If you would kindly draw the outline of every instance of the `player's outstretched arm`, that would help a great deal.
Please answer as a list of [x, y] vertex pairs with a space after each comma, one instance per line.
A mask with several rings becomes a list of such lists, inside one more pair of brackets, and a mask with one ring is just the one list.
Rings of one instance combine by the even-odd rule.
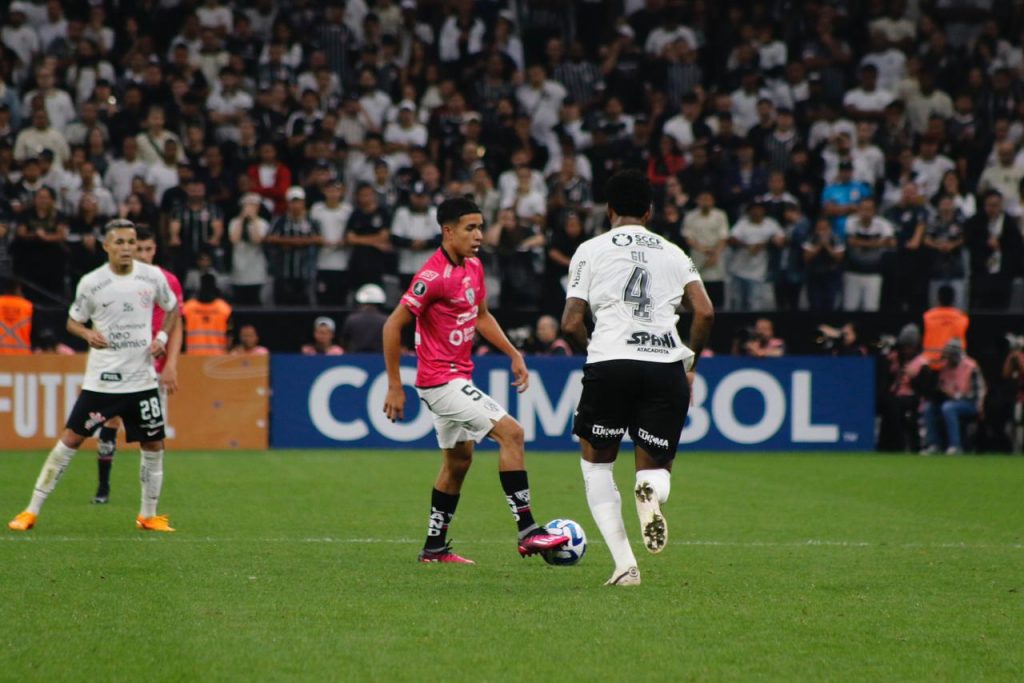
[[683, 307], [693, 315], [688, 342], [689, 347], [694, 351], [694, 357], [689, 372], [693, 372], [703, 351], [707, 346], [714, 320], [714, 309], [703, 284], [699, 279], [685, 285], [682, 300]]
[[509, 357], [511, 361], [511, 369], [515, 379], [511, 385], [517, 388], [517, 393], [523, 393], [529, 386], [529, 375], [525, 362], [521, 353], [510, 341], [493, 315], [489, 310], [485, 301], [480, 301], [479, 312], [475, 327], [483, 337], [496, 348]]
[[383, 350], [388, 380], [388, 390], [384, 406], [384, 411], [387, 417], [393, 422], [404, 418], [404, 411], [405, 395], [400, 374], [401, 340], [402, 330], [415, 319], [413, 315], [406, 305], [400, 303], [394, 310], [385, 323], [383, 330]]
[[589, 342], [585, 322], [585, 318], [588, 304], [585, 300], [574, 297], [568, 297], [564, 308], [561, 323], [561, 330], [576, 350], [582, 352], [586, 352]]
[[109, 344], [103, 334], [97, 330], [92, 329], [81, 323], [69, 317], [66, 327], [68, 332], [86, 341], [91, 348], [101, 349], [108, 348]]

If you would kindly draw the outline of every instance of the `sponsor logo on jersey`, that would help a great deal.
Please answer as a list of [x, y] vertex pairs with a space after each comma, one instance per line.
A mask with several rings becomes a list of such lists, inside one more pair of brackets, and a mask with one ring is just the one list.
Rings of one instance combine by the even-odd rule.
[[418, 278], [426, 282], [430, 282], [439, 277], [439, 275], [437, 272], [430, 270], [426, 270], [419, 273]]
[[422, 296], [427, 292], [427, 287], [426, 282], [419, 280], [414, 283], [412, 291], [414, 295], [418, 296]]
[[100, 376], [100, 381], [113, 382], [119, 382], [123, 380], [121, 373], [117, 372], [102, 372]]
[[640, 247], [644, 247], [654, 249], [662, 249], [663, 247], [661, 239], [654, 234], [639, 233], [634, 236], [635, 244]]
[[669, 332], [660, 335], [642, 331], [632, 333], [630, 337], [626, 340], [626, 345], [637, 346], [641, 351], [645, 347], [649, 347], [653, 349], [660, 349], [657, 352], [667, 353], [667, 349], [672, 349], [678, 347], [673, 333]]
[[616, 428], [608, 428], [601, 425], [596, 425], [596, 424], [591, 427], [591, 434], [596, 437], [623, 437], [626, 433], [626, 427]]
[[577, 287], [580, 283], [582, 276], [582, 272], [587, 262], [586, 260], [582, 260], [578, 262], [578, 263], [574, 272], [570, 287]]
[[631, 245], [633, 242], [633, 238], [631, 235], [622, 233], [617, 233], [612, 236], [611, 242], [616, 246], [623, 247]]
[[471, 287], [466, 289], [465, 297], [469, 304], [474, 305], [475, 303], [475, 290]]
[[651, 445], [662, 448], [669, 448], [670, 445], [668, 439], [658, 437], [648, 432], [642, 428], [638, 428], [637, 433], [637, 439]]

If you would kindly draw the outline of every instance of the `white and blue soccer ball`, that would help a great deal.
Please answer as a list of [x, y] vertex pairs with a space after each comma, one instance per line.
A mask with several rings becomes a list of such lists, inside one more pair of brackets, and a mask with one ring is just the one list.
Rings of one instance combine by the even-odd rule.
[[565, 536], [569, 539], [567, 543], [556, 550], [547, 551], [541, 554], [548, 564], [564, 566], [573, 565], [579, 562], [585, 554], [587, 546], [586, 536], [582, 526], [573, 520], [565, 519], [556, 519], [547, 523], [544, 528], [549, 534]]

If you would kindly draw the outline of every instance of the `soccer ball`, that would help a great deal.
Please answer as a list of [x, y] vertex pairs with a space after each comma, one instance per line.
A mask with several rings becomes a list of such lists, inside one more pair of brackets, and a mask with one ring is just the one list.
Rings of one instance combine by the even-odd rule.
[[582, 527], [573, 520], [565, 519], [556, 519], [547, 523], [544, 528], [549, 534], [566, 536], [570, 539], [566, 544], [555, 550], [543, 552], [542, 556], [548, 564], [565, 566], [577, 564], [584, 556], [587, 547], [586, 536]]

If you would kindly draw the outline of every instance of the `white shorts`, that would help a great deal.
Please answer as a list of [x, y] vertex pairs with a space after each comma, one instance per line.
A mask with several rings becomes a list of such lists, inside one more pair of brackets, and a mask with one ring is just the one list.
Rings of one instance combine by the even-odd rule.
[[472, 384], [469, 380], [459, 378], [441, 386], [421, 389], [417, 388], [418, 395], [432, 413], [439, 446], [442, 449], [451, 449], [458, 443], [468, 441], [480, 442], [507, 413], [497, 402]]

